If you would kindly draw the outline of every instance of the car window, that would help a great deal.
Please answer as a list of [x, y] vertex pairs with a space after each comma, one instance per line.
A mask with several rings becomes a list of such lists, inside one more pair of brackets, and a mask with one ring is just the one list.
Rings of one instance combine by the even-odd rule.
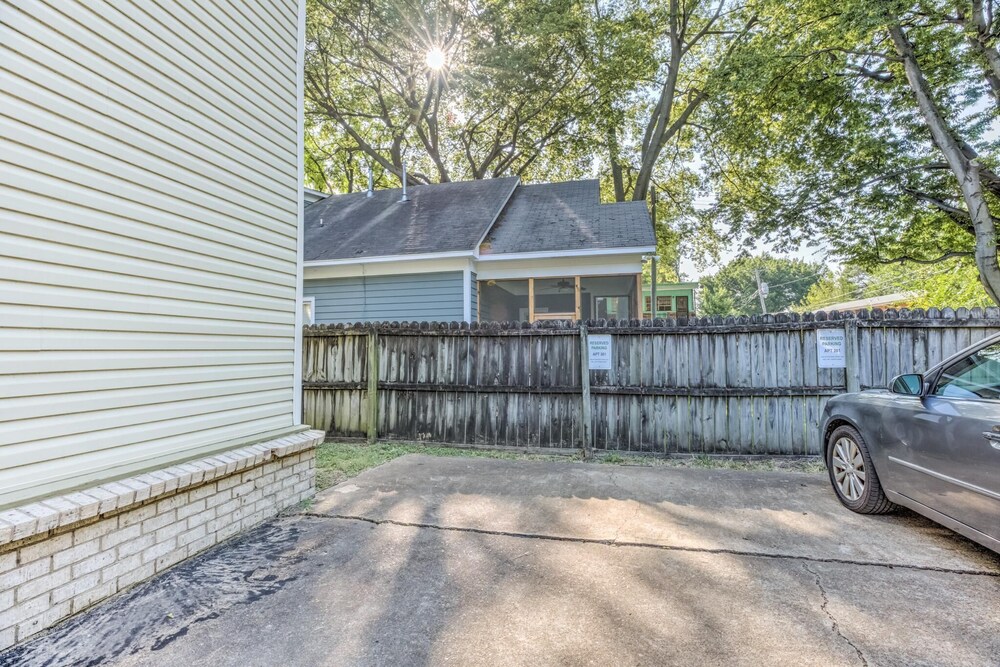
[[938, 380], [934, 394], [942, 396], [962, 398], [977, 398], [995, 400], [1000, 400], [1000, 342], [986, 347], [956, 362], [944, 369]]

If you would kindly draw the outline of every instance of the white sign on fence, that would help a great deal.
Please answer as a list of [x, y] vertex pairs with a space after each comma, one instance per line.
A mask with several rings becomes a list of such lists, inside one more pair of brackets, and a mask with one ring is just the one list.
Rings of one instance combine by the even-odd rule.
[[819, 368], [846, 368], [846, 329], [817, 329], [817, 351]]
[[612, 338], [610, 334], [594, 334], [588, 336], [588, 357], [590, 370], [610, 370], [612, 367], [611, 361], [612, 343]]

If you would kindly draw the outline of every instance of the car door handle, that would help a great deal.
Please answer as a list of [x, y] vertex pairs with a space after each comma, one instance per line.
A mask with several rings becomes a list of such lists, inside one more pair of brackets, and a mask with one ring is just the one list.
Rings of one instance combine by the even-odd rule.
[[983, 432], [983, 437], [988, 440], [993, 448], [1000, 450], [1000, 432], [989, 431], [987, 432]]

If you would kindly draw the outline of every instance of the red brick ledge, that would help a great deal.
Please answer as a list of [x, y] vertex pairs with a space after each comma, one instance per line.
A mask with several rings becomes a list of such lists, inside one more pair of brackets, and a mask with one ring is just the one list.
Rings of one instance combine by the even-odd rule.
[[111, 512], [125, 510], [157, 498], [173, 494], [181, 490], [207, 483], [216, 479], [315, 447], [324, 440], [324, 431], [308, 430], [282, 438], [244, 447], [234, 450], [74, 492], [0, 512], [0, 547], [57, 529], [62, 528]]

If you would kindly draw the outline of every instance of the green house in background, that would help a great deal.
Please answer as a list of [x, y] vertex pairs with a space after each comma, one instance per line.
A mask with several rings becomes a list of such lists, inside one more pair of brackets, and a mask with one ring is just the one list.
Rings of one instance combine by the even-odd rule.
[[651, 314], [651, 285], [647, 284], [643, 285], [643, 318], [665, 318], [688, 317], [696, 314], [696, 305], [695, 298], [699, 283], [695, 282], [685, 282], [681, 283], [657, 283], [657, 305], [655, 314]]

